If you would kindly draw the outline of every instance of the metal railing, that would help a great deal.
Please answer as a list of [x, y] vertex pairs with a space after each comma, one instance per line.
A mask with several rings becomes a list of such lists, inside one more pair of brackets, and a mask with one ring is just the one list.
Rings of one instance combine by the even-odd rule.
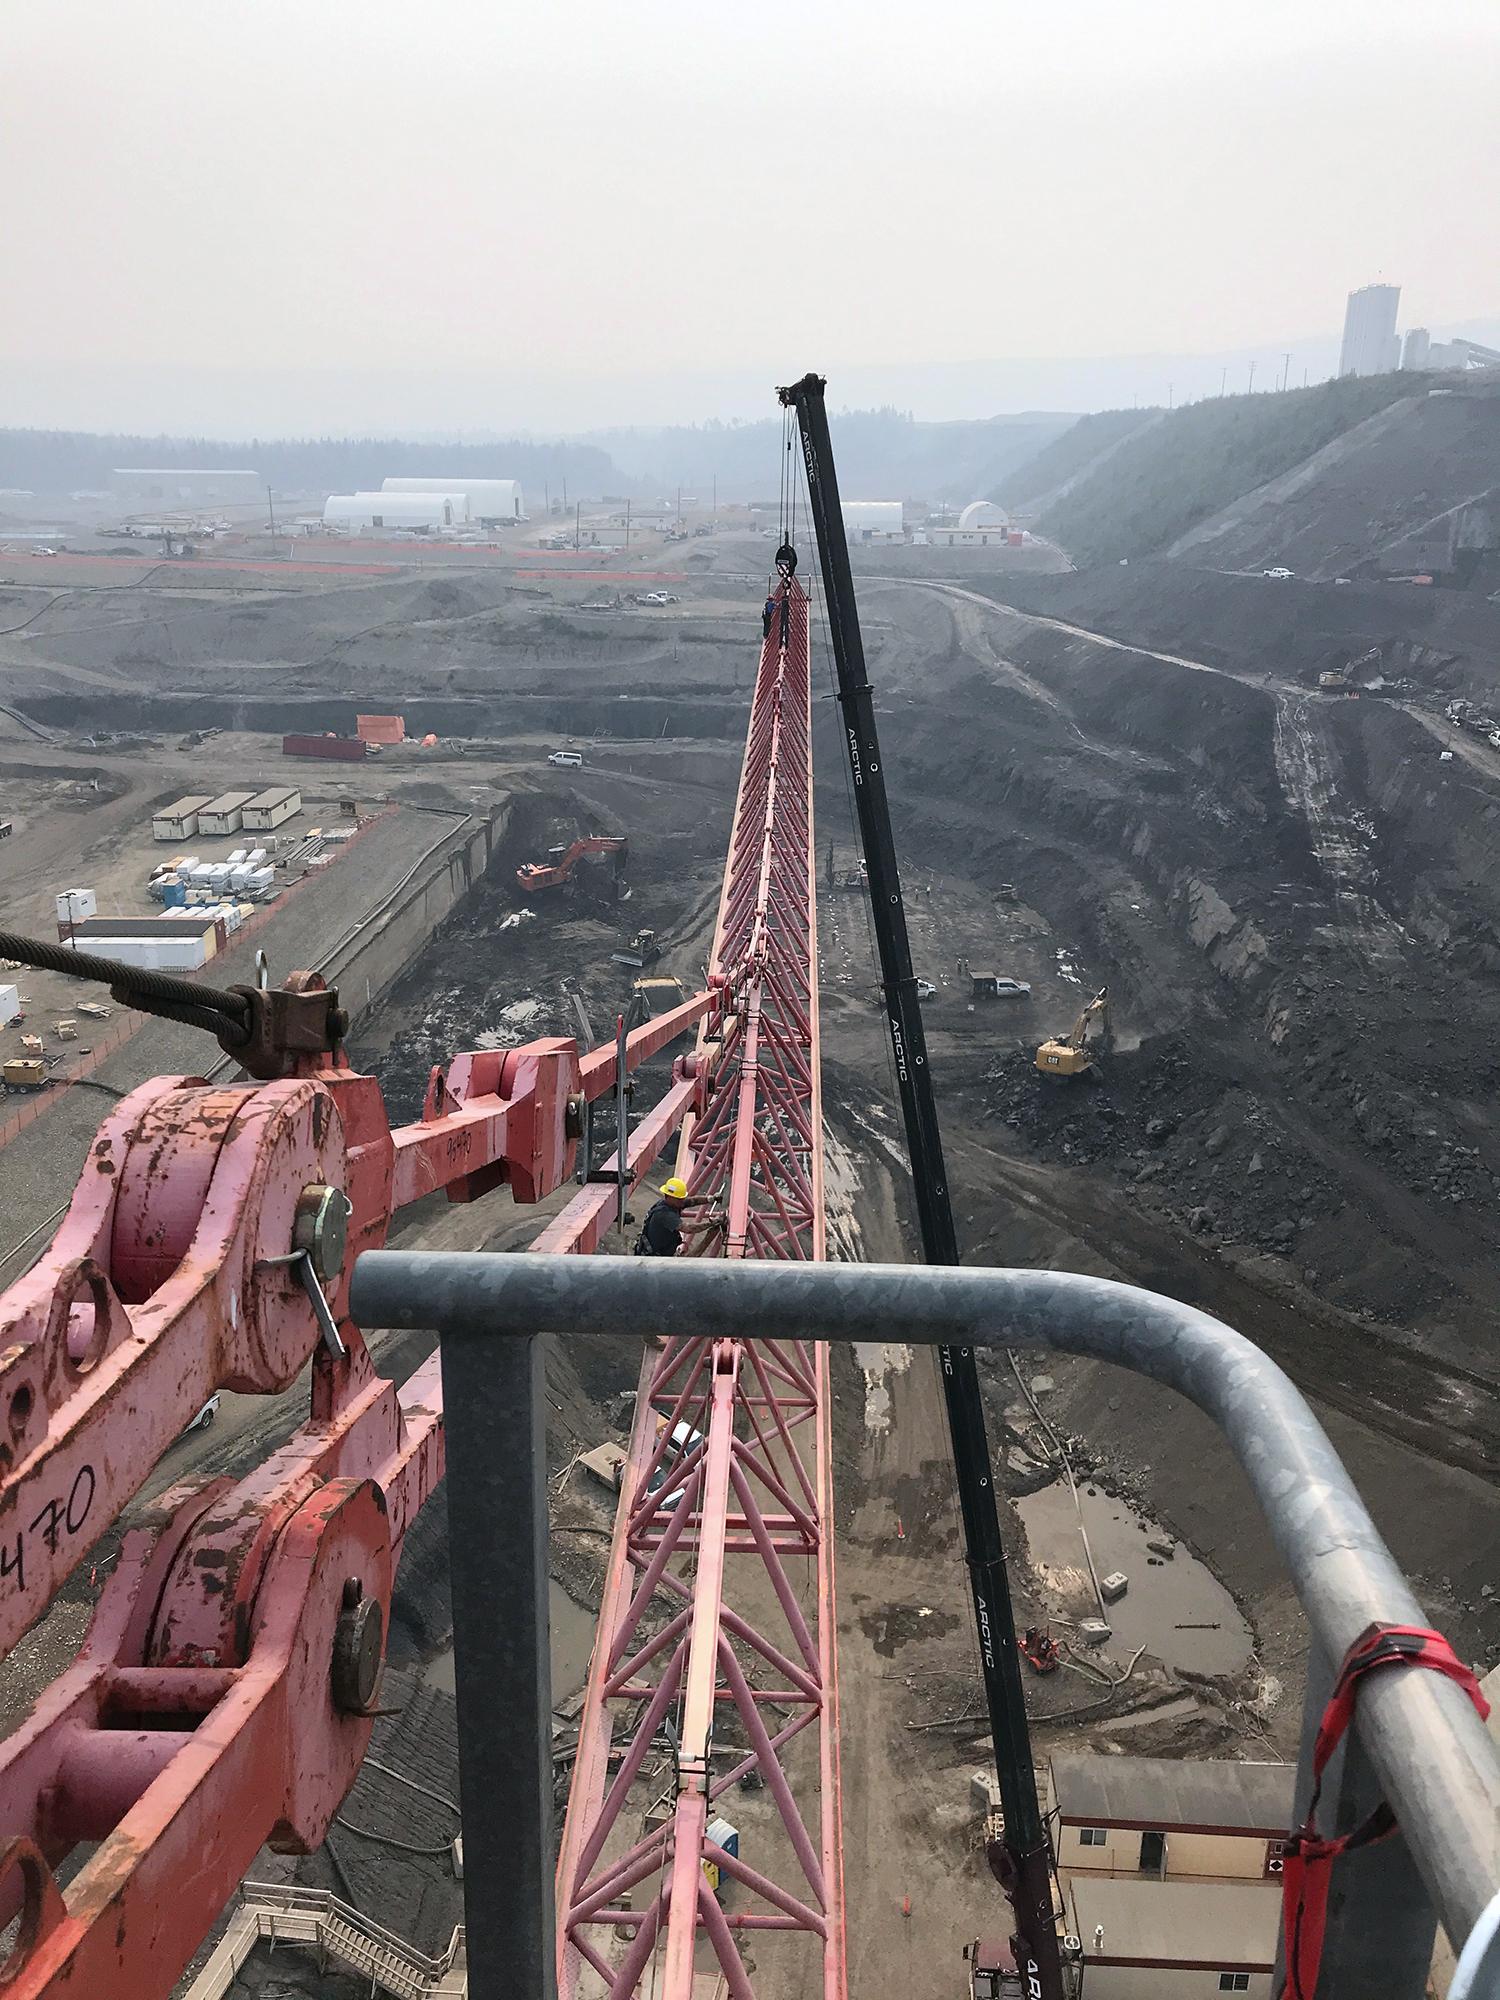
[[[1208, 1315], [1158, 1294], [1099, 1279], [1044, 1271], [375, 1251], [357, 1260], [350, 1304], [360, 1326], [434, 1328], [442, 1337], [455, 1589], [481, 1590], [488, 1608], [455, 1653], [461, 1756], [478, 1771], [509, 1770], [516, 1783], [462, 1783], [468, 1882], [511, 1881], [521, 1846], [551, 1856], [550, 1788], [518, 1780], [549, 1739], [545, 1564], [547, 1505], [535, 1336], [545, 1331], [600, 1338], [705, 1332], [751, 1340], [770, 1326], [814, 1340], [892, 1340], [929, 1346], [1041, 1349], [1098, 1359], [1160, 1381], [1188, 1397], [1218, 1425], [1249, 1480], [1308, 1617], [1312, 1645], [1298, 1810], [1310, 1789], [1308, 1754], [1336, 1664], [1371, 1623], [1422, 1625], [1425, 1618], [1322, 1428], [1287, 1375], [1251, 1342]], [[1395, 1809], [1401, 1833], [1335, 1864], [1319, 2000], [1420, 2000], [1430, 1958], [1437, 1912], [1458, 1957], [1452, 2000], [1500, 2000], [1500, 1755], [1464, 1692], [1438, 1673], [1394, 1665], [1363, 1682], [1347, 1746], [1322, 1783], [1322, 1822], [1332, 1832], [1355, 1826], [1381, 1796]], [[468, 1932], [472, 2000], [553, 1993], [550, 1896], [540, 1912], [492, 1890], [470, 1905]], [[542, 1606], [535, 1642], [518, 1649], [511, 1606]]]
[[241, 1902], [226, 1931], [188, 1990], [184, 2000], [223, 2000], [259, 1942], [307, 1946], [372, 1979], [372, 1990], [424, 1996], [424, 2000], [464, 2000], [467, 1993], [463, 1927], [455, 1927], [446, 1951], [436, 1958], [424, 1954], [327, 1891], [246, 1880], [240, 1890]]

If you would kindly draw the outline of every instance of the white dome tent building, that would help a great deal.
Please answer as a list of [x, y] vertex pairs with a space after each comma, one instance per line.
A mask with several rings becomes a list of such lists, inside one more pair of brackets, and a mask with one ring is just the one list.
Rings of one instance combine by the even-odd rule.
[[391, 476], [383, 480], [383, 491], [388, 494], [461, 494], [467, 499], [469, 520], [488, 525], [521, 523], [526, 520], [521, 486], [516, 480], [468, 477]]
[[1019, 532], [1013, 528], [1006, 510], [989, 500], [975, 500], [965, 506], [956, 522], [928, 523], [927, 538], [930, 545], [948, 547], [1017, 546], [1022, 538]]
[[323, 527], [354, 535], [377, 535], [398, 532], [439, 533], [467, 525], [470, 518], [467, 496], [463, 493], [447, 490], [416, 492], [364, 492], [330, 496], [324, 505]]

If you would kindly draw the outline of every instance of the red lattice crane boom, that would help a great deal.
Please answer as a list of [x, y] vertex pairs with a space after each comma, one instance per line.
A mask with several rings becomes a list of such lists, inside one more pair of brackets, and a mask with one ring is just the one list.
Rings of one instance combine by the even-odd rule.
[[[660, 1344], [645, 1357], [586, 1701], [558, 1873], [560, 1993], [692, 2000], [694, 1974], [712, 1965], [736, 2000], [779, 1988], [777, 1969], [797, 1960], [799, 1988], [839, 2000], [845, 1995], [827, 1352], [776, 1328], [756, 1342], [717, 1339], [708, 1328]], [[709, 976], [718, 1007], [701, 1024], [696, 1057], [703, 1095], [680, 1140], [679, 1171], [713, 1213], [690, 1232], [688, 1255], [821, 1260], [824, 1248], [807, 597], [790, 577], [779, 585], [757, 677]], [[640, 1816], [640, 1777], [651, 1764], [663, 1764], [658, 1807]], [[723, 1845], [731, 1809], [745, 1821], [739, 1854]], [[733, 1914], [722, 1909], [714, 1883], [736, 1885]], [[560, 1222], [535, 1247], [570, 1247]], [[739, 1947], [756, 1940], [754, 1982]]]

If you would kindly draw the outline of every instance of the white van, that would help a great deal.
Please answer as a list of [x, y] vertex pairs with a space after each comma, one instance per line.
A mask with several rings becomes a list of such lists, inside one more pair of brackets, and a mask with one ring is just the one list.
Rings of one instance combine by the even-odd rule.
[[566, 767], [581, 767], [584, 761], [580, 752], [559, 750], [549, 754], [548, 760], [549, 764]]
[[[648, 1493], [659, 1493], [678, 1463], [705, 1443], [704, 1435], [684, 1421], [680, 1421], [674, 1426], [667, 1451], [648, 1482]], [[668, 1504], [675, 1505], [682, 1495], [681, 1489], [669, 1499]]]

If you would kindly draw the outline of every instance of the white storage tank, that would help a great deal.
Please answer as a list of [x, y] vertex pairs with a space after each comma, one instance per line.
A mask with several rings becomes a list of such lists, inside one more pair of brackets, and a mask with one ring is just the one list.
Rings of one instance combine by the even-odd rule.
[[20, 1011], [18, 988], [14, 985], [0, 985], [0, 1025], [8, 1024], [16, 1018]]

